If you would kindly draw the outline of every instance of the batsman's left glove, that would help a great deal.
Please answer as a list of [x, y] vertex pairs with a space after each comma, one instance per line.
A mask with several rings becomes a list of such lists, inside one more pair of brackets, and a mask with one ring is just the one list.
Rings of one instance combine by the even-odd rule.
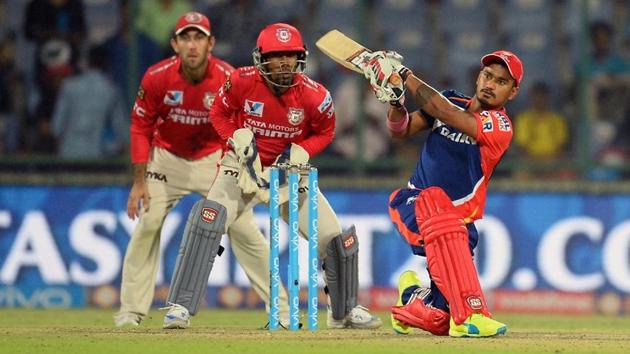
[[[371, 58], [364, 68], [364, 76], [368, 79], [377, 99], [383, 103], [392, 102], [401, 102], [405, 94], [405, 90], [403, 77], [406, 78], [406, 71], [410, 71], [402, 63], [403, 57], [395, 51], [378, 51], [371, 54]], [[405, 76], [401, 76], [404, 72]]]

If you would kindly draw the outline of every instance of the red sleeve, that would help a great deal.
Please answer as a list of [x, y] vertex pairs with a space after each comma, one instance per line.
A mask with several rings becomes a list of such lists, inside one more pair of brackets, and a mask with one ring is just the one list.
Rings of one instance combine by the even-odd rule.
[[484, 111], [474, 114], [478, 122], [477, 135], [477, 140], [480, 145], [487, 148], [492, 158], [500, 158], [508, 148], [513, 134], [512, 125], [510, 120], [506, 114], [500, 111]]
[[335, 135], [335, 127], [336, 117], [332, 98], [329, 92], [322, 85], [322, 89], [318, 91], [315, 97], [314, 106], [311, 110], [310, 128], [312, 133], [304, 140], [299, 143], [308, 153], [311, 158], [315, 156], [325, 149], [332, 141]]
[[210, 110], [210, 120], [213, 126], [222, 139], [226, 140], [232, 136], [234, 132], [238, 127], [234, 120], [235, 114], [239, 109], [239, 105], [237, 103], [237, 98], [235, 95], [235, 88], [233, 88], [233, 82], [239, 74], [236, 70], [225, 82], [220, 89], [218, 95], [213, 104]]
[[155, 77], [145, 73], [141, 84], [131, 113], [130, 141], [130, 148], [132, 163], [143, 163], [149, 161], [149, 154], [154, 133], [158, 118], [158, 109], [162, 96], [159, 90]]

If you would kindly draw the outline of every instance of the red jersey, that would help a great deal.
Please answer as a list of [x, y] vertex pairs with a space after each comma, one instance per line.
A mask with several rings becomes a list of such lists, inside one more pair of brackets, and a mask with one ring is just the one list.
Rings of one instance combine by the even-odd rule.
[[210, 115], [212, 123], [221, 137], [227, 140], [236, 129], [247, 127], [254, 133], [260, 158], [263, 166], [268, 166], [293, 142], [306, 149], [311, 158], [322, 151], [334, 139], [335, 113], [331, 95], [325, 87], [302, 74], [296, 74], [294, 85], [280, 96], [276, 96], [266, 84], [265, 80], [255, 66], [238, 68], [225, 83], [211, 109]]
[[178, 55], [159, 62], [148, 69], [144, 76], [132, 110], [131, 121], [131, 158], [133, 163], [143, 163], [148, 161], [151, 146], [157, 146], [185, 159], [195, 160], [208, 155], [222, 147], [222, 142], [209, 121], [208, 113], [216, 94], [224, 82], [234, 70], [232, 66], [221, 60], [209, 55], [206, 76], [200, 83], [192, 84], [186, 81], [180, 72], [181, 61]]

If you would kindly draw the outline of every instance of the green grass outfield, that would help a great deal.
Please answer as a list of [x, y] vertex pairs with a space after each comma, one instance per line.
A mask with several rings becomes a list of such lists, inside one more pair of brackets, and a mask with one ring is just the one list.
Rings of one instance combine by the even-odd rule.
[[325, 312], [320, 313], [320, 330], [312, 332], [304, 330], [293, 332], [283, 330], [271, 333], [260, 328], [266, 323], [266, 315], [261, 311], [204, 310], [193, 319], [193, 327], [186, 330], [161, 330], [162, 312], [153, 309], [151, 317], [135, 329], [121, 329], [113, 327], [112, 310], [60, 310], [0, 309], [0, 353], [141, 353], [160, 354], [227, 353], [270, 353], [274, 354], [323, 353], [365, 354], [370, 353], [402, 354], [423, 353], [566, 353], [630, 353], [630, 317], [526, 315], [495, 314], [497, 319], [507, 323], [509, 327], [507, 334], [496, 338], [472, 339], [460, 339], [432, 336], [420, 331], [407, 336], [394, 334], [389, 326], [389, 313], [379, 313], [386, 325], [380, 330], [325, 330]]

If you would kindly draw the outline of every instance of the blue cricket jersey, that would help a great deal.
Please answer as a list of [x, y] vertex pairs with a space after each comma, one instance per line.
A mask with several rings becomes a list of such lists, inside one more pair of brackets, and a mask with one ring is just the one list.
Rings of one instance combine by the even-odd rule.
[[[509, 146], [512, 136], [512, 128], [511, 123], [504, 109], [472, 113], [477, 121], [477, 135], [475, 139], [442, 122], [426, 113], [422, 112], [431, 127], [431, 131], [421, 151], [420, 157], [406, 188], [395, 190], [390, 196], [389, 208], [390, 216], [399, 232], [414, 248], [414, 253], [423, 255], [424, 251], [416, 244], [421, 238], [415, 215], [415, 202], [420, 191], [431, 186], [437, 186], [443, 189], [450, 198], [467, 225], [471, 250], [476, 246], [479, 237], [472, 221], [482, 217], [485, 204], [487, 185], [495, 167]], [[452, 90], [446, 90], [441, 93], [454, 104], [464, 109], [470, 104], [470, 98]]]
[[[409, 188], [423, 189], [431, 186], [439, 186], [446, 192], [460, 212], [467, 224], [482, 217], [485, 204], [487, 185], [497, 164], [509, 146], [512, 136], [512, 125], [504, 109], [473, 113], [478, 123], [477, 138], [474, 139], [423, 112], [431, 127], [431, 131], [421, 151], [421, 156], [409, 181]], [[464, 109], [470, 104], [470, 97], [465, 96], [453, 90], [446, 90], [441, 93], [454, 104]]]

